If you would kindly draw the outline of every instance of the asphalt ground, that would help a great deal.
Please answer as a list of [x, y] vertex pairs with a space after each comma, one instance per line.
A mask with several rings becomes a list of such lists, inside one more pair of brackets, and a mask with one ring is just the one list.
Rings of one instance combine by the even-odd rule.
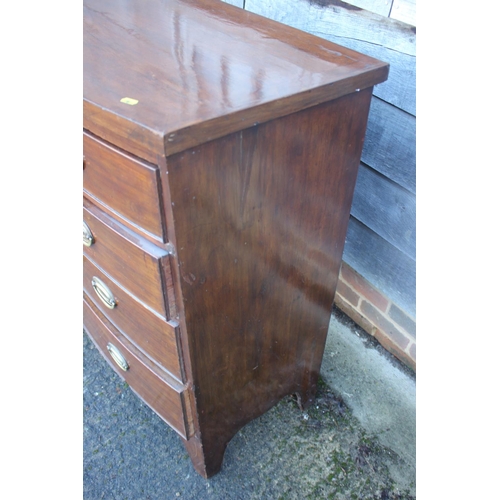
[[306, 412], [301, 411], [292, 396], [286, 398], [264, 415], [244, 427], [227, 446], [222, 471], [207, 481], [196, 473], [178, 435], [141, 401], [100, 355], [85, 333], [83, 337], [84, 366], [83, 381], [83, 498], [87, 500], [100, 499], [194, 499], [246, 500], [251, 499], [415, 499], [415, 440], [413, 394], [415, 379], [413, 374], [379, 346], [338, 310], [334, 310], [322, 367], [322, 378], [316, 401]]

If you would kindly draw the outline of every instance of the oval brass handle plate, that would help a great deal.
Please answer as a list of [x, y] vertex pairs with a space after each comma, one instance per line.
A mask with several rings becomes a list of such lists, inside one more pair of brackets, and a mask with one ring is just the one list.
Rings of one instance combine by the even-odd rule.
[[112, 292], [103, 281], [98, 278], [94, 276], [92, 279], [92, 286], [97, 295], [106, 306], [111, 309], [115, 308], [117, 304]]
[[113, 359], [123, 371], [127, 371], [129, 368], [129, 366], [126, 360], [119, 350], [111, 343], [108, 343], [107, 346], [108, 351]]
[[83, 221], [83, 244], [88, 247], [90, 247], [94, 242], [94, 238], [92, 233], [89, 227], [86, 223], [87, 222]]

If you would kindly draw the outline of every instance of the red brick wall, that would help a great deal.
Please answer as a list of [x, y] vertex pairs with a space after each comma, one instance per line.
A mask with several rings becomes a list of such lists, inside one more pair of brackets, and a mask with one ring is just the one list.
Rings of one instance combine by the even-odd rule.
[[369, 334], [375, 337], [383, 347], [416, 372], [416, 321], [408, 315], [386, 297], [365, 279], [343, 261], [335, 298], [335, 305]]

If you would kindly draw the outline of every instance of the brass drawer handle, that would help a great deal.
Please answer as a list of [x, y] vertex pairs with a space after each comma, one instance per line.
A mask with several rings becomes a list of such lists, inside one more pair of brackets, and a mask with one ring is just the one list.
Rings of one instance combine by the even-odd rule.
[[94, 290], [98, 296], [101, 300], [108, 308], [113, 309], [117, 304], [112, 292], [103, 281], [98, 278], [94, 276], [92, 279], [92, 286]]
[[89, 227], [86, 223], [87, 222], [83, 221], [83, 244], [88, 247], [90, 247], [94, 242], [94, 238], [92, 233]]
[[112, 344], [108, 342], [107, 347], [107, 348], [110, 354], [113, 359], [123, 371], [127, 371], [129, 368], [129, 366], [126, 360], [119, 350]]

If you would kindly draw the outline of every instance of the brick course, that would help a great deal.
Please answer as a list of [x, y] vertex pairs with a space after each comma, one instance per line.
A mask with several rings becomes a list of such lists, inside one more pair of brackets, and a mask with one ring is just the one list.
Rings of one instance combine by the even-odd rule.
[[397, 323], [403, 327], [409, 333], [416, 337], [416, 324], [414, 320], [407, 315], [407, 314], [394, 304], [391, 304], [388, 312], [391, 319], [392, 319]]
[[387, 319], [371, 304], [363, 300], [360, 307], [362, 314], [378, 328], [381, 332], [391, 339], [393, 343], [403, 351], [410, 344], [410, 339], [406, 336], [391, 322]]
[[357, 307], [359, 303], [360, 296], [350, 287], [343, 281], [339, 281], [337, 285], [337, 289], [340, 295], [352, 305], [352, 306]]
[[365, 331], [371, 335], [374, 335], [375, 327], [365, 318], [350, 304], [342, 297], [342, 295], [337, 294], [335, 298], [335, 303], [337, 307], [341, 310], [348, 316]]
[[380, 310], [384, 312], [386, 311], [389, 304], [388, 298], [386, 298], [367, 281], [346, 264], [343, 261], [341, 269], [341, 280], [347, 283], [362, 296], [366, 298], [369, 302], [373, 304]]
[[416, 322], [365, 279], [343, 261], [335, 298], [335, 304], [340, 309], [364, 330], [378, 340], [382, 346], [416, 372]]

